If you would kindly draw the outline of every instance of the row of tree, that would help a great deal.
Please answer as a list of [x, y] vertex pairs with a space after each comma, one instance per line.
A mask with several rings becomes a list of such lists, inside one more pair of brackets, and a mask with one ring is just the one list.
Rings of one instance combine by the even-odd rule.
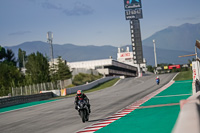
[[[67, 66], [65, 62], [62, 61], [61, 57], [58, 58], [58, 65], [54, 65], [51, 69], [48, 62], [48, 58], [39, 52], [33, 53], [27, 56], [25, 51], [24, 51], [20, 49], [18, 51], [18, 59], [16, 59], [14, 54], [11, 49], [6, 49], [0, 46], [0, 96], [4, 96], [9, 94], [11, 91], [12, 87], [16, 87], [28, 85], [33, 84], [48, 82], [54, 82], [58, 80], [62, 80], [71, 78], [72, 76], [68, 66]], [[21, 69], [22, 70], [23, 70], [26, 69], [26, 73], [22, 73]]]

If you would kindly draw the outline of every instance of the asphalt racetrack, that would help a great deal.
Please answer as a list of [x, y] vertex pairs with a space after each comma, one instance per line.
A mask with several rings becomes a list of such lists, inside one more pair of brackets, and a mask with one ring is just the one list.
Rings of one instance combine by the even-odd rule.
[[175, 73], [170, 74], [166, 74], [160, 75], [159, 76], [161, 80], [160, 85], [156, 85], [156, 80], [155, 82], [156, 75], [152, 74], [147, 74], [140, 78], [129, 78], [123, 79], [115, 86], [94, 92], [89, 93], [86, 95], [90, 98], [91, 109], [92, 113], [91, 113], [89, 122], [82, 123], [81, 119], [77, 112], [74, 108], [74, 97], [70, 97], [60, 100], [39, 105], [12, 111], [8, 112], [0, 113], [0, 127], [1, 133], [73, 133], [81, 129], [107, 117], [112, 115], [122, 109], [136, 101], [142, 98], [148, 94], [160, 88], [169, 82], [175, 75]]

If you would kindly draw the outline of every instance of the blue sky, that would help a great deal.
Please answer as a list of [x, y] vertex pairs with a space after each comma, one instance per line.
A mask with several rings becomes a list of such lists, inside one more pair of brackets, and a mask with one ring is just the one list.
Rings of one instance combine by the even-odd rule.
[[[70, 43], [83, 46], [90, 45], [102, 46], [103, 45], [110, 45], [119, 47], [131, 43], [130, 34], [130, 29], [129, 21], [125, 20], [124, 0], [0, 0], [0, 45], [5, 46], [12, 46], [20, 44], [27, 41], [47, 41], [46, 34], [48, 31], [52, 31], [54, 36], [53, 43], [56, 44], [63, 44]], [[142, 40], [150, 36], [156, 32], [170, 26], [178, 26], [185, 23], [191, 23], [193, 24], [200, 23], [200, 0], [142, 0], [143, 17], [140, 21]]]

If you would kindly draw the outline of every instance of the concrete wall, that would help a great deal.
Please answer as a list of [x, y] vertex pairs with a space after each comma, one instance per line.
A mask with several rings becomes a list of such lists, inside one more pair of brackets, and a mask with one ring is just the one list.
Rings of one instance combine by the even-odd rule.
[[100, 79], [87, 84], [74, 87], [66, 89], [66, 93], [68, 94], [72, 94], [77, 92], [77, 90], [88, 90], [102, 83], [110, 80], [116, 78], [120, 78], [117, 76], [113, 77], [108, 77], [102, 78]]

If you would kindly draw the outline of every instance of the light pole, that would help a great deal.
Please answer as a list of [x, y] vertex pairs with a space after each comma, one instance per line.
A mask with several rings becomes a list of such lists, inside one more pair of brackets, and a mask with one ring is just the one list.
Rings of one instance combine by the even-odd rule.
[[157, 75], [157, 59], [156, 52], [155, 39], [153, 41], [154, 47], [154, 51], [155, 63], [155, 70], [156, 68], [155, 72]]
[[53, 47], [52, 43], [53, 39], [53, 34], [50, 30], [48, 33], [47, 31], [47, 41], [50, 45], [50, 49], [51, 53], [50, 51], [51, 55], [51, 60], [52, 64], [54, 64], [54, 60], [52, 59], [54, 59], [53, 52]]

